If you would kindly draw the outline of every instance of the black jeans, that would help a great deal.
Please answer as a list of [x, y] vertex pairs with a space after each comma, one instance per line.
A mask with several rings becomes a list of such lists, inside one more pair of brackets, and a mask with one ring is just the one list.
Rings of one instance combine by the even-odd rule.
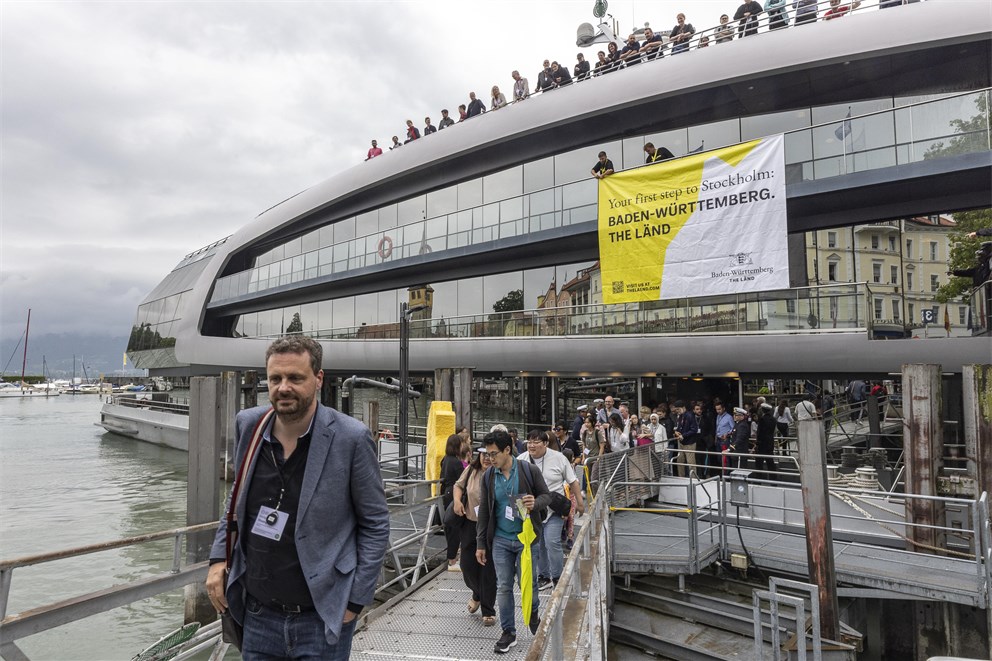
[[461, 559], [460, 564], [465, 584], [472, 592], [472, 599], [481, 603], [482, 616], [495, 616], [496, 582], [495, 564], [492, 557], [487, 557], [487, 563], [483, 567], [476, 562], [477, 538], [477, 527], [476, 522], [466, 519], [460, 530]]

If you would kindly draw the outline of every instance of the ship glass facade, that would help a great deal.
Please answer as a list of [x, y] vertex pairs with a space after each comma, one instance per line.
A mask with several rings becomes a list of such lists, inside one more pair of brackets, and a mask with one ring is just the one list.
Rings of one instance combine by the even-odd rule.
[[596, 220], [597, 186], [588, 173], [600, 149], [607, 152], [617, 169], [629, 169], [643, 164], [643, 145], [649, 141], [668, 148], [677, 156], [700, 150], [708, 150], [775, 133], [786, 132], [787, 179], [792, 183], [989, 149], [989, 90], [933, 97], [892, 98], [802, 109], [723, 121], [595, 145], [544, 158], [335, 221], [258, 255], [252, 268], [217, 280], [211, 301], [215, 303], [254, 295], [271, 289], [318, 278], [347, 275], [359, 269], [386, 267], [399, 260]]

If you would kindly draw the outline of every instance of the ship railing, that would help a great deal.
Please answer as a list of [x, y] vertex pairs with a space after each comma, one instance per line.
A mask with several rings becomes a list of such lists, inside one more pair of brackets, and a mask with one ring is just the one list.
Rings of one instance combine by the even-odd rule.
[[[597, 180], [584, 174], [581, 178], [499, 200], [439, 214], [319, 247], [295, 256], [260, 264], [216, 280], [210, 303], [259, 294], [273, 288], [430, 254], [436, 256], [448, 250], [593, 221], [597, 218]], [[989, 88], [985, 88], [855, 115], [844, 116], [783, 132], [786, 146], [786, 180], [790, 184], [911, 163], [943, 154], [934, 147], [954, 143], [948, 155], [990, 150], [988, 128], [956, 133], [947, 120], [967, 120], [974, 112], [964, 108], [989, 102]], [[689, 145], [690, 126], [666, 133], [685, 148], [676, 157], [686, 156], [689, 151], [709, 151], [761, 136], [745, 129], [741, 117], [718, 144], [700, 144], [698, 150]], [[370, 340], [390, 330], [398, 334], [398, 322], [369, 326], [363, 331]], [[640, 148], [632, 163], [622, 162], [623, 155], [613, 156], [620, 169], [629, 170], [645, 166]], [[246, 327], [238, 331], [248, 338], [269, 335], [268, 329]], [[817, 315], [826, 325], [830, 310], [825, 307]], [[386, 241], [391, 247], [388, 253], [378, 248]], [[320, 323], [315, 327], [333, 330]]]
[[189, 416], [189, 401], [177, 401], [163, 392], [161, 398], [140, 397], [135, 393], [129, 394], [115, 394], [106, 396], [105, 403], [127, 407], [185, 415]]
[[[816, 285], [764, 292], [733, 294], [626, 304], [596, 304], [538, 308], [485, 314], [459, 315], [437, 319], [413, 319], [410, 323], [412, 340], [475, 338], [521, 338], [637, 334], [700, 335], [727, 335], [867, 333], [871, 331], [867, 282]], [[320, 339], [398, 339], [399, 333], [394, 324], [315, 330], [312, 335]], [[276, 340], [281, 334], [259, 336]]]
[[[204, 582], [207, 573], [209, 561], [190, 562], [187, 557], [192, 544], [191, 535], [211, 534], [219, 524], [211, 522], [128, 537], [110, 541], [0, 561], [0, 657], [8, 661], [25, 661], [29, 658], [16, 644], [23, 638], [190, 585]], [[45, 604], [32, 606], [16, 614], [7, 615], [15, 570], [76, 558], [86, 555], [172, 540], [172, 564], [167, 572], [148, 576]], [[385, 554], [393, 566], [385, 568], [376, 589], [376, 600], [385, 601], [399, 591], [406, 592], [433, 574], [431, 567], [440, 551], [429, 548], [430, 537], [439, 527], [434, 524], [439, 510], [440, 496], [429, 496], [430, 481], [394, 478], [383, 479], [388, 493], [412, 489], [414, 494], [429, 494], [417, 499], [405, 498], [407, 505], [390, 503], [391, 540]], [[219, 624], [211, 623], [201, 628], [195, 638], [184, 644], [184, 650], [176, 659], [188, 658], [209, 647], [215, 647], [215, 658], [221, 658], [226, 647], [220, 640]]]

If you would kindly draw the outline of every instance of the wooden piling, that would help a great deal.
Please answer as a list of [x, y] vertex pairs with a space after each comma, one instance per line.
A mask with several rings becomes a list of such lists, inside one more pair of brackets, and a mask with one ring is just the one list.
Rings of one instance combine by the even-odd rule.
[[[937, 496], [937, 479], [941, 472], [943, 461], [942, 384], [940, 365], [926, 364], [907, 364], [902, 367], [904, 425], [904, 451], [906, 470], [905, 493], [923, 496]], [[915, 498], [906, 500], [909, 544], [908, 550], [929, 552], [928, 546], [938, 546], [941, 538], [935, 527], [945, 525], [942, 508], [937, 501]]]
[[797, 421], [799, 453], [799, 465], [806, 531], [806, 541], [809, 577], [810, 582], [818, 586], [820, 614], [820, 634], [825, 640], [840, 641], [839, 607], [836, 595], [836, 577], [830, 514], [830, 505], [826, 470], [825, 433], [821, 420], [811, 419]]
[[963, 388], [964, 442], [967, 461], [968, 474], [976, 480], [976, 497], [984, 492], [992, 496], [992, 365], [987, 364], [979, 365], [964, 365], [962, 374]]
[[[222, 379], [217, 377], [192, 377], [190, 385], [189, 439], [188, 466], [187, 505], [186, 524], [190, 526], [219, 521], [220, 501], [217, 462], [221, 452], [223, 435], [222, 416], [226, 408], [226, 395], [222, 391]], [[214, 621], [217, 615], [206, 594], [205, 586], [201, 583], [186, 585], [184, 621], [207, 623]], [[212, 530], [189, 535], [186, 546], [187, 563], [201, 562], [208, 559], [214, 536]]]

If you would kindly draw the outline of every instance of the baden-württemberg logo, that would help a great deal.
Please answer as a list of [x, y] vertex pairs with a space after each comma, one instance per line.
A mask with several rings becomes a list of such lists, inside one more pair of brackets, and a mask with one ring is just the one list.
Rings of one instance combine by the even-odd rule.
[[733, 254], [727, 256], [730, 258], [729, 268], [734, 268], [742, 266], [752, 265], [754, 263], [752, 257], [751, 258], [752, 252], [740, 252]]

